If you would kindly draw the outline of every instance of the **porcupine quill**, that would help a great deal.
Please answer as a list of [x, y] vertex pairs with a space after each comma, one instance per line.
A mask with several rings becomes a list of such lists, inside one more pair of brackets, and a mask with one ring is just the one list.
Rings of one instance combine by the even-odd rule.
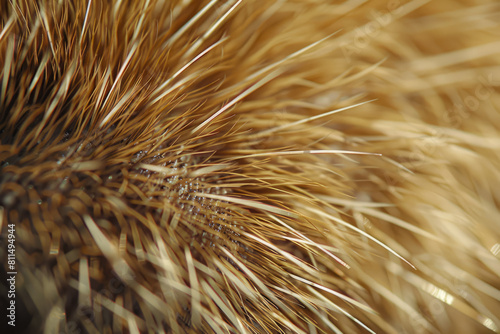
[[0, 256], [3, 265], [1, 293], [4, 333], [493, 333], [500, 331], [500, 193], [499, 34], [500, 5], [489, 1], [341, 1], [293, 0], [5, 1], [0, 1]]

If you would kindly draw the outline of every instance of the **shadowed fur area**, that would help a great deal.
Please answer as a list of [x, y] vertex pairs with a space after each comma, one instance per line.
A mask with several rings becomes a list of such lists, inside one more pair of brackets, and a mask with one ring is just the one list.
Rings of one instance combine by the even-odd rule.
[[[0, 211], [1, 307], [8, 308], [9, 272], [15, 271], [15, 328], [4, 318], [0, 320], [11, 333], [500, 333], [500, 3], [484, 0], [336, 0], [118, 0], [56, 1], [0, 0]], [[8, 267], [9, 254], [8, 238], [15, 238], [15, 267]]]

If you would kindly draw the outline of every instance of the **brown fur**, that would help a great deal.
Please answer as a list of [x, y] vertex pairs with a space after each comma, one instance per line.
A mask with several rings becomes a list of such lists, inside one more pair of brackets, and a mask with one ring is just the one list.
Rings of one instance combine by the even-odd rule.
[[[500, 5], [490, 1], [326, 1], [322, 0], [132, 1], [0, 1], [0, 210], [2, 237], [7, 236], [7, 224], [15, 224], [17, 329], [32, 333], [136, 333], [140, 332], [291, 333], [490, 333], [500, 331], [500, 164], [499, 29]], [[5, 238], [0, 247], [1, 264], [8, 263]]]

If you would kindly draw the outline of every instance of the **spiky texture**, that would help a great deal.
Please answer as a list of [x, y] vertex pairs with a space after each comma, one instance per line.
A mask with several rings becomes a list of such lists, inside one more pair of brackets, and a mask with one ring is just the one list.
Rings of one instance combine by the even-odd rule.
[[488, 0], [392, 1], [257, 0], [197, 1], [2, 1], [0, 8], [0, 174], [1, 260], [7, 267], [6, 224], [15, 224], [18, 328], [29, 332], [148, 333], [351, 333], [355, 332], [402, 333], [466, 333], [499, 331], [500, 287], [500, 116], [499, 5]]

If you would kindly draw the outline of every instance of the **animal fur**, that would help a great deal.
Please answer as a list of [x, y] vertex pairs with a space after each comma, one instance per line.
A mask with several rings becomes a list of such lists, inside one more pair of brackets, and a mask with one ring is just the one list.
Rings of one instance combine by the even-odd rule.
[[[488, 0], [336, 1], [316, 0], [30, 1], [0, 1], [0, 204], [2, 283], [6, 286], [8, 224], [15, 224], [16, 288], [16, 328], [4, 324], [9, 331], [32, 333], [488, 333], [500, 332], [500, 57], [500, 4]], [[6, 287], [1, 292], [1, 300], [8, 304]]]

